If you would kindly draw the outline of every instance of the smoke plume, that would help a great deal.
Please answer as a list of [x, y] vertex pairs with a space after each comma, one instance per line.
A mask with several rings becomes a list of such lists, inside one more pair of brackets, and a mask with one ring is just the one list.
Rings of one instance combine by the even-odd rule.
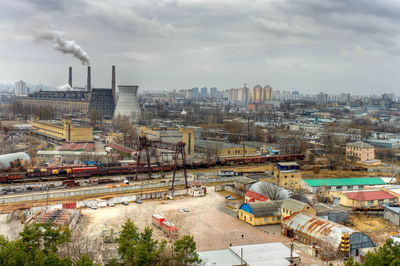
[[53, 43], [54, 49], [61, 52], [65, 54], [70, 54], [74, 57], [80, 60], [83, 65], [90, 65], [90, 58], [86, 52], [73, 40], [65, 40], [64, 35], [65, 37], [65, 32], [58, 31], [50, 29], [43, 30], [34, 32], [37, 40], [48, 41]]

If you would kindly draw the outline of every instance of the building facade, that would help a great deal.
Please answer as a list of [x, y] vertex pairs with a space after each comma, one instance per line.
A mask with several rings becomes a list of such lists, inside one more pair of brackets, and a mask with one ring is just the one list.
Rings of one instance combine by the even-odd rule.
[[361, 141], [359, 141], [352, 143], [348, 143], [346, 146], [346, 158], [347, 160], [356, 162], [363, 161], [374, 160], [375, 158], [375, 148], [371, 145]]
[[42, 120], [31, 120], [31, 134], [35, 135], [44, 139], [58, 143], [73, 142], [93, 142], [93, 128], [87, 125], [81, 124], [73, 123], [71, 119], [63, 119], [62, 121], [54, 120], [40, 121]]
[[281, 222], [281, 216], [280, 209], [281, 203], [277, 201], [269, 201], [265, 202], [251, 202], [242, 204], [238, 211], [238, 218], [241, 220], [254, 226], [272, 224], [277, 224]]

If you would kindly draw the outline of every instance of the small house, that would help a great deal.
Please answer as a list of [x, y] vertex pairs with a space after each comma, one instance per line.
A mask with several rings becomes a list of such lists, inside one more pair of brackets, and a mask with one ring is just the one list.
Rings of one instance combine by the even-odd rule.
[[400, 226], [400, 207], [386, 207], [384, 211], [384, 218], [393, 224], [397, 226]]
[[273, 224], [277, 224], [281, 222], [281, 213], [280, 208], [282, 201], [268, 201], [266, 202], [250, 202], [242, 204], [238, 211], [238, 218], [254, 226], [261, 225]]
[[205, 188], [202, 187], [201, 183], [197, 182], [193, 182], [191, 185], [190, 183], [189, 194], [190, 195], [194, 197], [200, 197], [205, 195]]

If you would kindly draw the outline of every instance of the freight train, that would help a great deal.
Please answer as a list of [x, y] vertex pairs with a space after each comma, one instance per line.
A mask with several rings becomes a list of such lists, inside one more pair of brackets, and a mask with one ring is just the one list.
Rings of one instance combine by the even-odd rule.
[[[102, 176], [129, 174], [136, 174], [137, 168], [136, 164], [122, 166], [119, 164], [102, 164], [104, 165], [86, 167], [77, 165], [51, 167], [35, 168], [29, 168], [26, 172], [7, 174], [0, 174], [0, 183], [16, 183], [40, 181], [71, 180], [81, 178], [86, 178]], [[216, 161], [195, 161], [186, 163], [186, 168], [189, 169], [205, 168], [215, 166], [236, 165], [286, 161], [303, 160], [306, 156], [302, 154], [285, 154], [287, 155], [266, 156], [246, 157], [226, 158]], [[151, 165], [151, 172], [167, 172], [173, 170], [174, 165], [168, 164], [162, 165]], [[139, 165], [139, 173], [148, 173], [148, 168], [144, 163]], [[184, 168], [181, 163], [176, 166], [178, 170]]]

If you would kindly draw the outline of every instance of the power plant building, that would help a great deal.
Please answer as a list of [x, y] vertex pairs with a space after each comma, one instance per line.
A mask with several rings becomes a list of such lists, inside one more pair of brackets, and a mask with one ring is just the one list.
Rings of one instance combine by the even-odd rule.
[[113, 117], [115, 106], [114, 100], [113, 93], [112, 89], [102, 88], [93, 88], [91, 94], [90, 102], [89, 107], [89, 117], [93, 111], [95, 111], [100, 112], [103, 118], [106, 119], [112, 119]]

